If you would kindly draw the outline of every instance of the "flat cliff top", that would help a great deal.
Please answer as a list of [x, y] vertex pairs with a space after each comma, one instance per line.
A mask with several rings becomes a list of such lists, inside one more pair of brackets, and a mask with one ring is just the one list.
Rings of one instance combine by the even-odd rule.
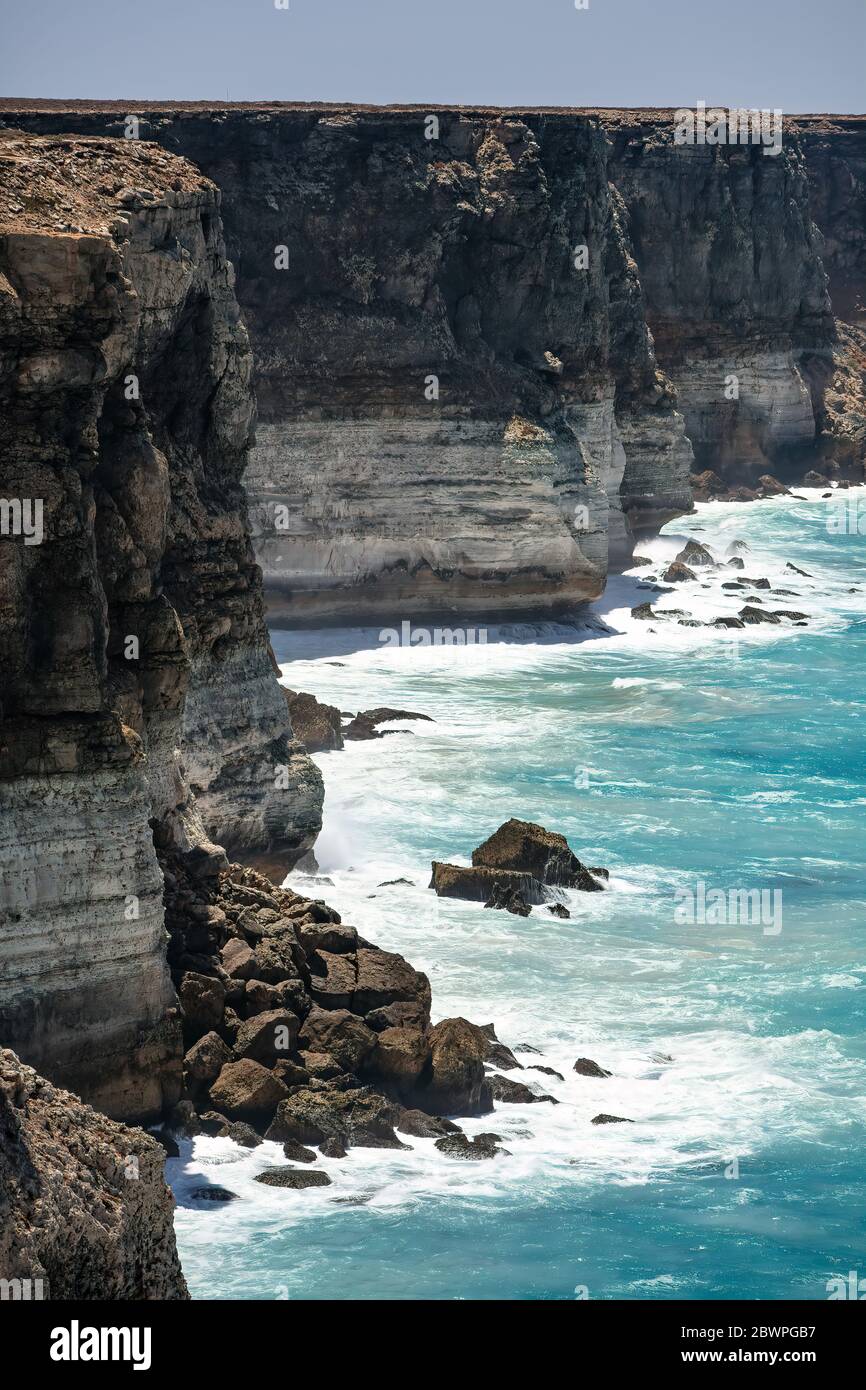
[[129, 202], [171, 200], [171, 193], [212, 190], [214, 185], [187, 162], [154, 143], [102, 137], [36, 136], [12, 132], [0, 133], [0, 232], [24, 232], [112, 234], [114, 221]]
[[[125, 113], [140, 111], [189, 113], [296, 112], [327, 115], [360, 113], [385, 115], [424, 112], [449, 112], [472, 116], [499, 116], [550, 115], [560, 117], [593, 117], [610, 126], [649, 125], [672, 120], [675, 107], [633, 108], [530, 106], [493, 106], [489, 105], [422, 103], [381, 105], [349, 102], [301, 102], [279, 101], [239, 102], [211, 100], [144, 100], [136, 98], [100, 100], [0, 97], [0, 113], [28, 112]], [[794, 126], [827, 131], [866, 127], [866, 114], [828, 113], [785, 113], [786, 117]]]

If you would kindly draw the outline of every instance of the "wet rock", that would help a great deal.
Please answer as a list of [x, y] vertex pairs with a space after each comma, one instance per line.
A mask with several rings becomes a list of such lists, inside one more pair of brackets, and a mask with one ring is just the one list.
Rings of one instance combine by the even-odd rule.
[[308, 1164], [316, 1161], [316, 1156], [315, 1152], [296, 1141], [292, 1140], [288, 1140], [283, 1143], [283, 1150], [285, 1157], [293, 1161]]
[[786, 562], [786, 570], [797, 574], [803, 577], [813, 577], [810, 573], [798, 567], [790, 562]]
[[745, 568], [745, 563], [741, 557], [735, 555], [726, 562], [726, 567], [741, 571]]
[[403, 1147], [393, 1131], [400, 1112], [399, 1108], [368, 1086], [344, 1086], [341, 1080], [319, 1082], [294, 1091], [280, 1103], [265, 1137], [282, 1143], [290, 1139], [305, 1144], [323, 1144], [329, 1137], [337, 1137], [352, 1145], [399, 1148]]
[[511, 818], [472, 853], [472, 867], [519, 872], [529, 875], [542, 884], [582, 889], [586, 891], [599, 891], [601, 887], [573, 852], [564, 837], [537, 824]]
[[336, 707], [321, 703], [311, 693], [297, 692], [284, 688], [293, 734], [310, 753], [337, 750], [343, 748], [342, 723], [340, 712]]
[[765, 474], [758, 479], [758, 485], [757, 489], [759, 497], [764, 498], [770, 498], [780, 496], [791, 496], [790, 490], [773, 475]]
[[199, 1186], [191, 1190], [189, 1197], [193, 1201], [219, 1204], [239, 1200], [237, 1194], [219, 1185]]
[[808, 614], [792, 610], [772, 610], [776, 617], [785, 618], [795, 622], [804, 622], [808, 620]]
[[471, 1115], [487, 1113], [493, 1109], [491, 1089], [483, 1067], [491, 1043], [482, 1030], [465, 1019], [458, 1017], [441, 1021], [430, 1030], [430, 1068], [425, 1083], [417, 1092], [420, 1107], [432, 1114]]
[[582, 1057], [577, 1059], [574, 1065], [573, 1070], [580, 1075], [598, 1078], [607, 1078], [611, 1076], [611, 1072], [601, 1067], [598, 1063], [591, 1059]]
[[490, 1077], [491, 1091], [494, 1099], [504, 1103], [521, 1104], [528, 1104], [545, 1102], [558, 1105], [557, 1099], [544, 1093], [535, 1092], [528, 1086], [507, 1077], [494, 1075]]
[[779, 625], [779, 619], [772, 613], [750, 605], [747, 605], [739, 611], [739, 616], [746, 625], [769, 624]]
[[276, 1075], [254, 1060], [243, 1059], [224, 1066], [210, 1089], [210, 1100], [215, 1108], [233, 1118], [248, 1118], [259, 1119], [271, 1115], [277, 1106], [286, 1097], [286, 1088]]
[[657, 616], [651, 602], [646, 601], [630, 609], [632, 618], [640, 620], [652, 620]]
[[601, 1125], [621, 1123], [633, 1123], [635, 1122], [628, 1118], [605, 1113], [600, 1113], [591, 1120], [592, 1125]]
[[662, 576], [663, 583], [676, 583], [689, 581], [697, 579], [694, 571], [684, 564], [674, 561], [668, 567]]
[[514, 884], [494, 881], [491, 886], [489, 896], [484, 904], [484, 908], [504, 910], [516, 915], [527, 917], [531, 912], [531, 906], [522, 892]]
[[485, 903], [489, 901], [493, 892], [517, 894], [527, 904], [542, 904], [545, 897], [544, 885], [529, 873], [485, 867], [469, 867], [433, 861], [430, 886], [438, 895]]
[[350, 740], [357, 739], [366, 740], [385, 736], [377, 730], [379, 725], [386, 722], [420, 720], [427, 722], [434, 722], [430, 716], [415, 712], [385, 707], [379, 707], [371, 710], [359, 712], [351, 722], [343, 731], [343, 737]]
[[436, 1149], [450, 1157], [458, 1159], [479, 1161], [493, 1158], [499, 1155], [507, 1155], [508, 1151], [498, 1146], [493, 1137], [488, 1135], [479, 1135], [474, 1140], [462, 1133], [443, 1137], [436, 1140], [435, 1145]]
[[429, 1115], [419, 1109], [403, 1109], [400, 1114], [397, 1124], [397, 1129], [414, 1137], [429, 1137], [434, 1138], [441, 1137], [447, 1134], [461, 1134], [460, 1127], [443, 1117]]
[[149, 1131], [154, 1139], [161, 1145], [165, 1152], [167, 1158], [178, 1158], [180, 1155], [180, 1148], [174, 1136], [165, 1128]]
[[336, 1159], [341, 1159], [346, 1157], [348, 1153], [348, 1146], [345, 1140], [339, 1136], [330, 1136], [320, 1145], [320, 1151], [323, 1156]]
[[721, 499], [727, 496], [728, 490], [728, 485], [717, 473], [709, 468], [691, 477], [691, 485], [695, 502], [703, 502]]
[[352, 1006], [357, 1013], [365, 1014], [398, 1003], [411, 1003], [421, 1008], [428, 1020], [431, 998], [430, 984], [426, 975], [416, 970], [399, 954], [383, 951], [370, 946], [365, 946], [357, 951], [357, 979]]
[[571, 918], [571, 914], [568, 908], [563, 903], [555, 903], [547, 905], [547, 911], [552, 915], [564, 920]]
[[528, 1064], [526, 1069], [536, 1070], [542, 1073], [563, 1081], [564, 1079], [563, 1075], [556, 1070], [546, 1065], [534, 1064]]
[[420, 1030], [396, 1026], [372, 1035], [378, 1041], [367, 1065], [367, 1073], [388, 1091], [401, 1095], [411, 1095], [430, 1061], [431, 1050], [426, 1034]]
[[308, 1171], [287, 1166], [268, 1169], [264, 1172], [255, 1176], [254, 1180], [264, 1185], [281, 1188], [300, 1189], [327, 1185], [331, 1185], [331, 1178], [324, 1172], [320, 1170]]
[[676, 555], [673, 563], [682, 565], [691, 569], [702, 567], [715, 567], [716, 562], [708, 548], [700, 543], [690, 539], [682, 550]]

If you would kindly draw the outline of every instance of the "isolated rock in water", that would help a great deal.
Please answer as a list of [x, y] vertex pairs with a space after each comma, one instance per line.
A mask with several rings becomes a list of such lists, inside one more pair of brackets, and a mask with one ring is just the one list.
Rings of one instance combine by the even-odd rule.
[[311, 693], [296, 692], [284, 687], [284, 693], [288, 706], [293, 734], [310, 753], [314, 752], [338, 750], [343, 747], [342, 722], [339, 708], [319, 702]]
[[825, 475], [821, 474], [814, 470], [810, 470], [804, 476], [802, 480], [803, 485], [809, 487], [829, 487], [829, 480]]
[[252, 1059], [245, 1059], [225, 1065], [210, 1090], [210, 1100], [216, 1109], [233, 1117], [245, 1117], [256, 1119], [270, 1115], [287, 1094], [286, 1088], [274, 1073]]
[[415, 712], [385, 707], [378, 707], [371, 710], [359, 712], [343, 731], [343, 738], [351, 740], [367, 740], [385, 736], [377, 729], [380, 724], [389, 722], [419, 720], [427, 722], [434, 722], [430, 716]]
[[734, 629], [742, 629], [745, 625], [741, 618], [731, 616], [726, 616], [715, 619], [712, 625], [717, 628]]
[[657, 615], [654, 610], [651, 602], [646, 601], [636, 606], [631, 608], [631, 617], [640, 620], [653, 620]]
[[215, 1185], [195, 1187], [189, 1194], [191, 1200], [200, 1202], [219, 1203], [227, 1203], [238, 1199], [238, 1195], [222, 1186], [214, 1184]]
[[690, 539], [682, 550], [675, 556], [674, 563], [693, 568], [706, 567], [715, 567], [716, 562], [712, 554], [707, 547], [700, 543]]
[[500, 881], [492, 884], [489, 897], [484, 904], [485, 908], [505, 910], [514, 914], [526, 917], [531, 914], [531, 907], [522, 893], [512, 884], [504, 883]]
[[490, 898], [495, 887], [499, 891], [518, 893], [527, 904], [542, 904], [545, 899], [544, 885], [528, 873], [502, 869], [468, 867], [433, 861], [430, 886], [438, 895], [486, 903]]
[[762, 591], [771, 589], [770, 581], [765, 577], [756, 578], [743, 576], [739, 583]]
[[791, 562], [787, 562], [785, 567], [788, 571], [793, 572], [803, 577], [813, 577], [810, 573], [798, 567]]
[[521, 1104], [526, 1104], [546, 1102], [553, 1104], [558, 1104], [557, 1100], [548, 1094], [535, 1092], [528, 1086], [523, 1083], [515, 1081], [510, 1078], [495, 1075], [490, 1077], [491, 1091], [494, 1099], [504, 1103]]
[[285, 1157], [293, 1161], [308, 1164], [316, 1161], [316, 1154], [312, 1149], [308, 1148], [294, 1140], [288, 1140], [283, 1143], [283, 1150]]
[[648, 557], [635, 554], [631, 557], [631, 561], [630, 568], [651, 566], [653, 563], [652, 559]]
[[570, 919], [571, 914], [568, 908], [563, 903], [554, 903], [547, 906], [547, 912], [561, 919]]
[[684, 582], [696, 579], [695, 573], [686, 565], [677, 561], [673, 561], [662, 576], [663, 583], [673, 583]]
[[493, 1109], [491, 1089], [484, 1068], [490, 1041], [481, 1029], [464, 1018], [457, 1017], [444, 1020], [431, 1029], [429, 1037], [431, 1051], [429, 1076], [417, 1092], [421, 1108], [430, 1113], [448, 1115], [475, 1115], [488, 1113]]
[[467, 1160], [483, 1160], [492, 1158], [498, 1155], [507, 1155], [508, 1151], [500, 1147], [492, 1136], [479, 1135], [473, 1141], [464, 1134], [446, 1136], [436, 1140], [435, 1148], [450, 1157]]
[[581, 889], [587, 891], [601, 891], [601, 886], [572, 851], [563, 835], [549, 831], [539, 825], [512, 818], [500, 826], [498, 830], [472, 853], [473, 868], [490, 868], [500, 870], [516, 871], [530, 875], [541, 884]]
[[765, 497], [784, 496], [791, 496], [790, 490], [776, 478], [768, 473], [760, 477], [758, 481], [758, 488], [759, 496]]
[[750, 551], [751, 548], [748, 543], [741, 539], [736, 539], [728, 545], [727, 552], [728, 555], [736, 555], [741, 553]]
[[255, 1181], [268, 1186], [283, 1188], [300, 1189], [331, 1184], [331, 1179], [326, 1173], [320, 1170], [308, 1171], [287, 1166], [268, 1169], [255, 1177]]
[[726, 562], [727, 567], [740, 571], [744, 569], [745, 565], [743, 559], [740, 557], [735, 555]]
[[786, 618], [795, 622], [804, 622], [808, 620], [808, 614], [792, 610], [771, 610], [776, 616]]
[[188, 1295], [175, 1245], [172, 1198], [163, 1178], [165, 1153], [161, 1145], [139, 1128], [129, 1128], [90, 1109], [72, 1094], [52, 1086], [8, 1049], [0, 1049], [0, 1279], [43, 1280], [42, 1290], [31, 1292], [32, 1299], [128, 1301], [186, 1299]]
[[574, 1064], [573, 1070], [578, 1074], [589, 1077], [604, 1078], [610, 1077], [612, 1073], [599, 1066], [594, 1060], [587, 1058], [578, 1058]]
[[631, 1119], [614, 1115], [604, 1113], [600, 1113], [591, 1120], [592, 1125], [600, 1125], [622, 1123], [635, 1123]]
[[768, 624], [779, 624], [779, 619], [774, 614], [755, 607], [750, 605], [746, 605], [739, 612], [739, 616], [746, 625], [755, 625], [763, 623]]
[[348, 1153], [348, 1144], [342, 1137], [336, 1136], [330, 1136], [321, 1144], [320, 1149], [322, 1156], [332, 1158], [341, 1159], [346, 1157]]

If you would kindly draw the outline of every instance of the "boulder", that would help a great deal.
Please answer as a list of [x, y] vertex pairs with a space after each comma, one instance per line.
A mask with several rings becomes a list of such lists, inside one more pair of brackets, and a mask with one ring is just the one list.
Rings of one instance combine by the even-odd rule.
[[521, 1104], [528, 1104], [546, 1102], [553, 1104], [559, 1103], [555, 1098], [545, 1093], [539, 1093], [532, 1090], [529, 1086], [507, 1077], [495, 1075], [490, 1077], [490, 1087], [494, 1099], [504, 1103]]
[[299, 1054], [306, 1077], [321, 1080], [330, 1080], [343, 1074], [343, 1069], [340, 1064], [331, 1054], [313, 1051], [303, 1051]]
[[459, 1017], [443, 1020], [429, 1031], [430, 1065], [428, 1074], [417, 1091], [418, 1102], [425, 1111], [434, 1114], [474, 1115], [489, 1113], [492, 1109], [492, 1093], [484, 1069], [490, 1041], [481, 1029], [464, 1018]]
[[636, 606], [631, 608], [631, 617], [640, 620], [653, 620], [657, 616], [651, 602], [646, 601]]
[[250, 1057], [226, 1064], [210, 1089], [210, 1100], [216, 1109], [234, 1118], [248, 1118], [259, 1119], [270, 1116], [287, 1094], [286, 1088], [276, 1075]]
[[484, 904], [484, 908], [504, 910], [516, 915], [527, 917], [531, 912], [531, 906], [519, 889], [512, 884], [507, 884], [500, 882], [494, 882], [491, 887], [490, 895]]
[[461, 1132], [458, 1126], [452, 1122], [442, 1117], [429, 1115], [419, 1109], [403, 1109], [397, 1122], [397, 1130], [415, 1137], [425, 1137], [438, 1138], [450, 1133], [452, 1134]]
[[268, 1186], [283, 1188], [299, 1189], [320, 1186], [331, 1185], [331, 1179], [326, 1173], [320, 1170], [308, 1171], [287, 1166], [271, 1168], [260, 1174], [256, 1175], [255, 1181]]
[[745, 625], [769, 624], [779, 624], [779, 618], [773, 614], [751, 605], [746, 605], [739, 612], [739, 616]]
[[695, 573], [687, 566], [674, 560], [668, 567], [662, 576], [662, 581], [666, 583], [675, 583], [684, 582], [697, 579]]
[[425, 1031], [403, 1027], [387, 1028], [378, 1034], [370, 1034], [378, 1042], [367, 1064], [367, 1073], [379, 1084], [389, 1091], [402, 1095], [413, 1091], [430, 1060], [430, 1045]]
[[499, 1146], [493, 1136], [479, 1135], [474, 1140], [461, 1133], [444, 1136], [436, 1140], [435, 1145], [436, 1149], [450, 1157], [465, 1160], [482, 1160], [494, 1158], [498, 1155], [507, 1155], [508, 1151]]
[[489, 900], [494, 888], [517, 893], [528, 904], [539, 904], [544, 902], [545, 894], [543, 884], [529, 873], [485, 867], [467, 867], [433, 860], [430, 886], [438, 895], [485, 903]]
[[716, 562], [712, 554], [707, 547], [700, 543], [690, 539], [682, 550], [675, 556], [674, 564], [679, 564], [689, 568], [710, 567], [715, 567]]
[[633, 1123], [635, 1122], [628, 1118], [605, 1113], [600, 1113], [591, 1120], [592, 1125], [600, 1125], [620, 1123]]
[[200, 1038], [187, 1052], [184, 1059], [184, 1071], [191, 1082], [207, 1085], [216, 1079], [223, 1067], [232, 1060], [232, 1053], [217, 1033], [211, 1031]]
[[606, 1070], [593, 1060], [585, 1057], [577, 1058], [574, 1064], [573, 1070], [580, 1075], [588, 1077], [601, 1078], [609, 1078], [612, 1074], [610, 1071]]
[[265, 1138], [283, 1143], [290, 1139], [305, 1144], [323, 1144], [328, 1138], [337, 1137], [349, 1143], [363, 1146], [403, 1148], [393, 1129], [401, 1111], [393, 1103], [366, 1086], [345, 1086], [341, 1080], [318, 1082], [295, 1090], [281, 1102]]
[[347, 1010], [351, 1006], [355, 992], [357, 976], [357, 962], [355, 956], [316, 950], [308, 958], [310, 973], [309, 991], [312, 999], [324, 1009]]
[[315, 950], [321, 950], [327, 953], [338, 954], [352, 953], [356, 950], [358, 942], [357, 931], [353, 927], [339, 923], [300, 920], [297, 924], [296, 929], [299, 940], [307, 956]]
[[348, 1146], [346, 1142], [342, 1137], [336, 1136], [330, 1136], [321, 1144], [320, 1149], [322, 1156], [338, 1159], [346, 1157], [348, 1153]]
[[294, 1140], [286, 1140], [283, 1145], [283, 1150], [284, 1154], [287, 1158], [296, 1162], [311, 1163], [316, 1161], [316, 1155], [314, 1151]]
[[183, 1013], [184, 1031], [188, 1036], [199, 1037], [219, 1027], [223, 1018], [226, 991], [221, 981], [214, 977], [188, 971], [182, 977], [178, 993]]
[[293, 733], [309, 753], [342, 749], [343, 745], [341, 713], [337, 707], [319, 702], [314, 695], [304, 692], [297, 692], [284, 688]]
[[769, 498], [779, 496], [791, 496], [790, 490], [773, 475], [766, 474], [759, 477], [757, 490], [760, 498]]
[[240, 1024], [234, 1043], [234, 1049], [238, 1056], [253, 1059], [269, 1066], [293, 1050], [298, 1037], [299, 1023], [297, 1016], [288, 1010], [278, 1009], [257, 1014]]
[[221, 1203], [226, 1203], [239, 1199], [237, 1194], [219, 1185], [214, 1185], [195, 1187], [189, 1194], [190, 1200], [198, 1202]]
[[707, 468], [698, 474], [692, 475], [691, 482], [693, 497], [695, 502], [703, 502], [725, 498], [728, 492], [728, 485], [717, 473]]
[[430, 984], [426, 975], [414, 969], [401, 955], [366, 946], [357, 951], [357, 980], [352, 1006], [356, 1012], [363, 1014], [400, 1002], [407, 1002], [421, 1007], [428, 1021], [431, 998]]
[[253, 978], [255, 971], [255, 957], [252, 949], [246, 942], [236, 938], [232, 938], [225, 944], [220, 953], [221, 964], [229, 977], [238, 980], [247, 980]]
[[512, 818], [506, 822], [472, 853], [472, 867], [514, 871], [530, 875], [541, 884], [600, 891], [601, 886], [590, 875], [588, 870], [574, 854], [563, 835], [549, 831], [537, 824]]
[[313, 1005], [299, 1033], [299, 1043], [303, 1051], [330, 1054], [339, 1064], [342, 1071], [359, 1072], [377, 1046], [377, 1035], [356, 1015], [344, 1009], [332, 1010]]
[[429, 1023], [429, 1010], [420, 1000], [410, 1001], [397, 1001], [397, 1002], [372, 1010], [365, 1015], [365, 1021], [375, 1032], [381, 1032], [388, 1028], [399, 1028], [404, 1027], [425, 1030]]
[[570, 919], [571, 914], [568, 908], [563, 904], [558, 902], [548, 905], [547, 910], [550, 914], [562, 919]]

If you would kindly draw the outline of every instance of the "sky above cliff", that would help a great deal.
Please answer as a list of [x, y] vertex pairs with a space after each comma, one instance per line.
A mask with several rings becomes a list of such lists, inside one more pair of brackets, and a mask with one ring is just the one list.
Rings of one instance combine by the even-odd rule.
[[726, 106], [777, 107], [790, 112], [863, 112], [866, 108], [866, 0], [726, 0], [702, 5], [696, 0], [576, 0], [510, 0], [139, 0], [0, 0], [0, 94], [8, 96], [65, 98], [286, 100], [587, 106], [692, 106], [699, 100]]

